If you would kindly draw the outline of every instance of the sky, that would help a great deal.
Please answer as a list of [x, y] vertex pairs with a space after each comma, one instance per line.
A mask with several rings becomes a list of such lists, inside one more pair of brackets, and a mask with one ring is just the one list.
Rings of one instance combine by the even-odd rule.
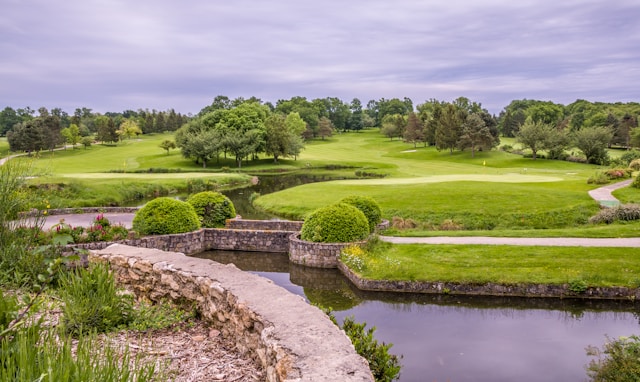
[[218, 95], [247, 98], [254, 96], [273, 103], [296, 96], [314, 98], [337, 97], [346, 102], [358, 97], [364, 105], [370, 99], [411, 97], [415, 106], [433, 98], [446, 102], [464, 96], [497, 114], [514, 99], [546, 100], [567, 105], [578, 99], [603, 102], [640, 102], [640, 0], [397, 0], [327, 0], [319, 1], [291, 0], [252, 1], [190, 0], [2, 0], [0, 8], [0, 107], [61, 108], [70, 113], [80, 106], [99, 112], [150, 109], [197, 113]]

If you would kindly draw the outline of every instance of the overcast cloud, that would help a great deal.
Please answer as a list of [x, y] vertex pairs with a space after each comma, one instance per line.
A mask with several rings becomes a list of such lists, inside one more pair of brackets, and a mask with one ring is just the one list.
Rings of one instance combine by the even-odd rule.
[[302, 95], [310, 99], [336, 96], [347, 102], [356, 97], [366, 104], [369, 99], [410, 97], [416, 105], [432, 98], [449, 101], [463, 95], [497, 113], [513, 99], [541, 99], [567, 104], [579, 99], [608, 102], [640, 102], [640, 4], [639, 0], [585, 1], [574, 0], [392, 1], [381, 0], [325, 1], [277, 0], [268, 1], [166, 0], [3, 0], [0, 15], [0, 107], [59, 107], [71, 113], [76, 107], [88, 107], [100, 112], [145, 108], [196, 113], [220, 94], [233, 98], [255, 96], [270, 102]]

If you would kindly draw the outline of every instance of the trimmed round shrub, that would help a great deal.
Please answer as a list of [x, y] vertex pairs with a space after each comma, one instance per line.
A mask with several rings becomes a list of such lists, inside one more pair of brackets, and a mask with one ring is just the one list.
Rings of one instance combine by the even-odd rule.
[[227, 219], [233, 219], [236, 215], [235, 208], [231, 200], [220, 192], [206, 191], [192, 195], [185, 201], [192, 205], [200, 219], [202, 226], [208, 228], [224, 227]]
[[380, 206], [373, 198], [365, 196], [352, 195], [344, 198], [339, 202], [351, 205], [362, 211], [367, 219], [369, 226], [369, 231], [374, 232], [375, 228], [381, 221], [382, 212]]
[[301, 239], [307, 241], [314, 242], [337, 243], [360, 241], [366, 238], [369, 234], [369, 225], [366, 217], [360, 210], [351, 205], [342, 203], [332, 205], [320, 208], [311, 213], [308, 218], [304, 221], [301, 231]]
[[133, 229], [143, 235], [154, 235], [183, 233], [194, 231], [200, 228], [200, 221], [193, 206], [185, 202], [175, 199], [167, 197], [161, 197], [153, 200], [137, 211], [133, 220]]

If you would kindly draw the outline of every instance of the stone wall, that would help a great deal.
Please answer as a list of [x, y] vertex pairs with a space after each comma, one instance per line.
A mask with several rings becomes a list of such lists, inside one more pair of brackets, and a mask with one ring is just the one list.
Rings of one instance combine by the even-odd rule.
[[230, 219], [226, 221], [226, 228], [233, 229], [265, 230], [275, 230], [295, 232], [300, 231], [303, 223], [302, 221], [274, 220], [257, 220], [235, 219]]
[[309, 267], [326, 268], [337, 268], [338, 264], [338, 260], [341, 250], [345, 247], [355, 243], [319, 243], [304, 241], [299, 238], [300, 233], [294, 233], [289, 236], [289, 257], [291, 262], [297, 264]]
[[493, 283], [478, 284], [468, 283], [440, 282], [426, 282], [403, 280], [372, 280], [361, 278], [340, 261], [337, 268], [360, 290], [368, 291], [418, 293], [462, 295], [499, 296], [525, 297], [574, 298], [625, 300], [634, 301], [640, 299], [640, 288], [633, 289], [624, 287], [589, 287], [582, 291], [573, 291], [569, 285], [535, 284], [526, 284], [508, 285]]
[[90, 256], [92, 261], [101, 261], [110, 263], [118, 281], [140, 297], [156, 301], [167, 298], [181, 303], [193, 301], [204, 319], [228, 338], [234, 339], [238, 350], [258, 361], [265, 369], [268, 382], [295, 381], [339, 381], [343, 382], [374, 381], [366, 361], [356, 353], [350, 341], [342, 331], [330, 321], [326, 315], [297, 296], [261, 277], [241, 271], [231, 265], [224, 265], [208, 260], [189, 257], [179, 253], [114, 244], [100, 251], [93, 251]]

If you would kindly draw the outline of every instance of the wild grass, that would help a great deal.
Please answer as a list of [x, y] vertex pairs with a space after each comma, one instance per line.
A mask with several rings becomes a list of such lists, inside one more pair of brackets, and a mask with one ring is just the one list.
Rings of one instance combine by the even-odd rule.
[[547, 247], [529, 246], [438, 245], [395, 245], [383, 243], [384, 248], [364, 256], [363, 263], [358, 273], [365, 278], [377, 280], [403, 280], [437, 282], [482, 283], [495, 283], [512, 285], [522, 283], [547, 284], [565, 284], [579, 281], [591, 287], [605, 287], [620, 286], [634, 288], [640, 287], [640, 252], [633, 252], [626, 248]]

